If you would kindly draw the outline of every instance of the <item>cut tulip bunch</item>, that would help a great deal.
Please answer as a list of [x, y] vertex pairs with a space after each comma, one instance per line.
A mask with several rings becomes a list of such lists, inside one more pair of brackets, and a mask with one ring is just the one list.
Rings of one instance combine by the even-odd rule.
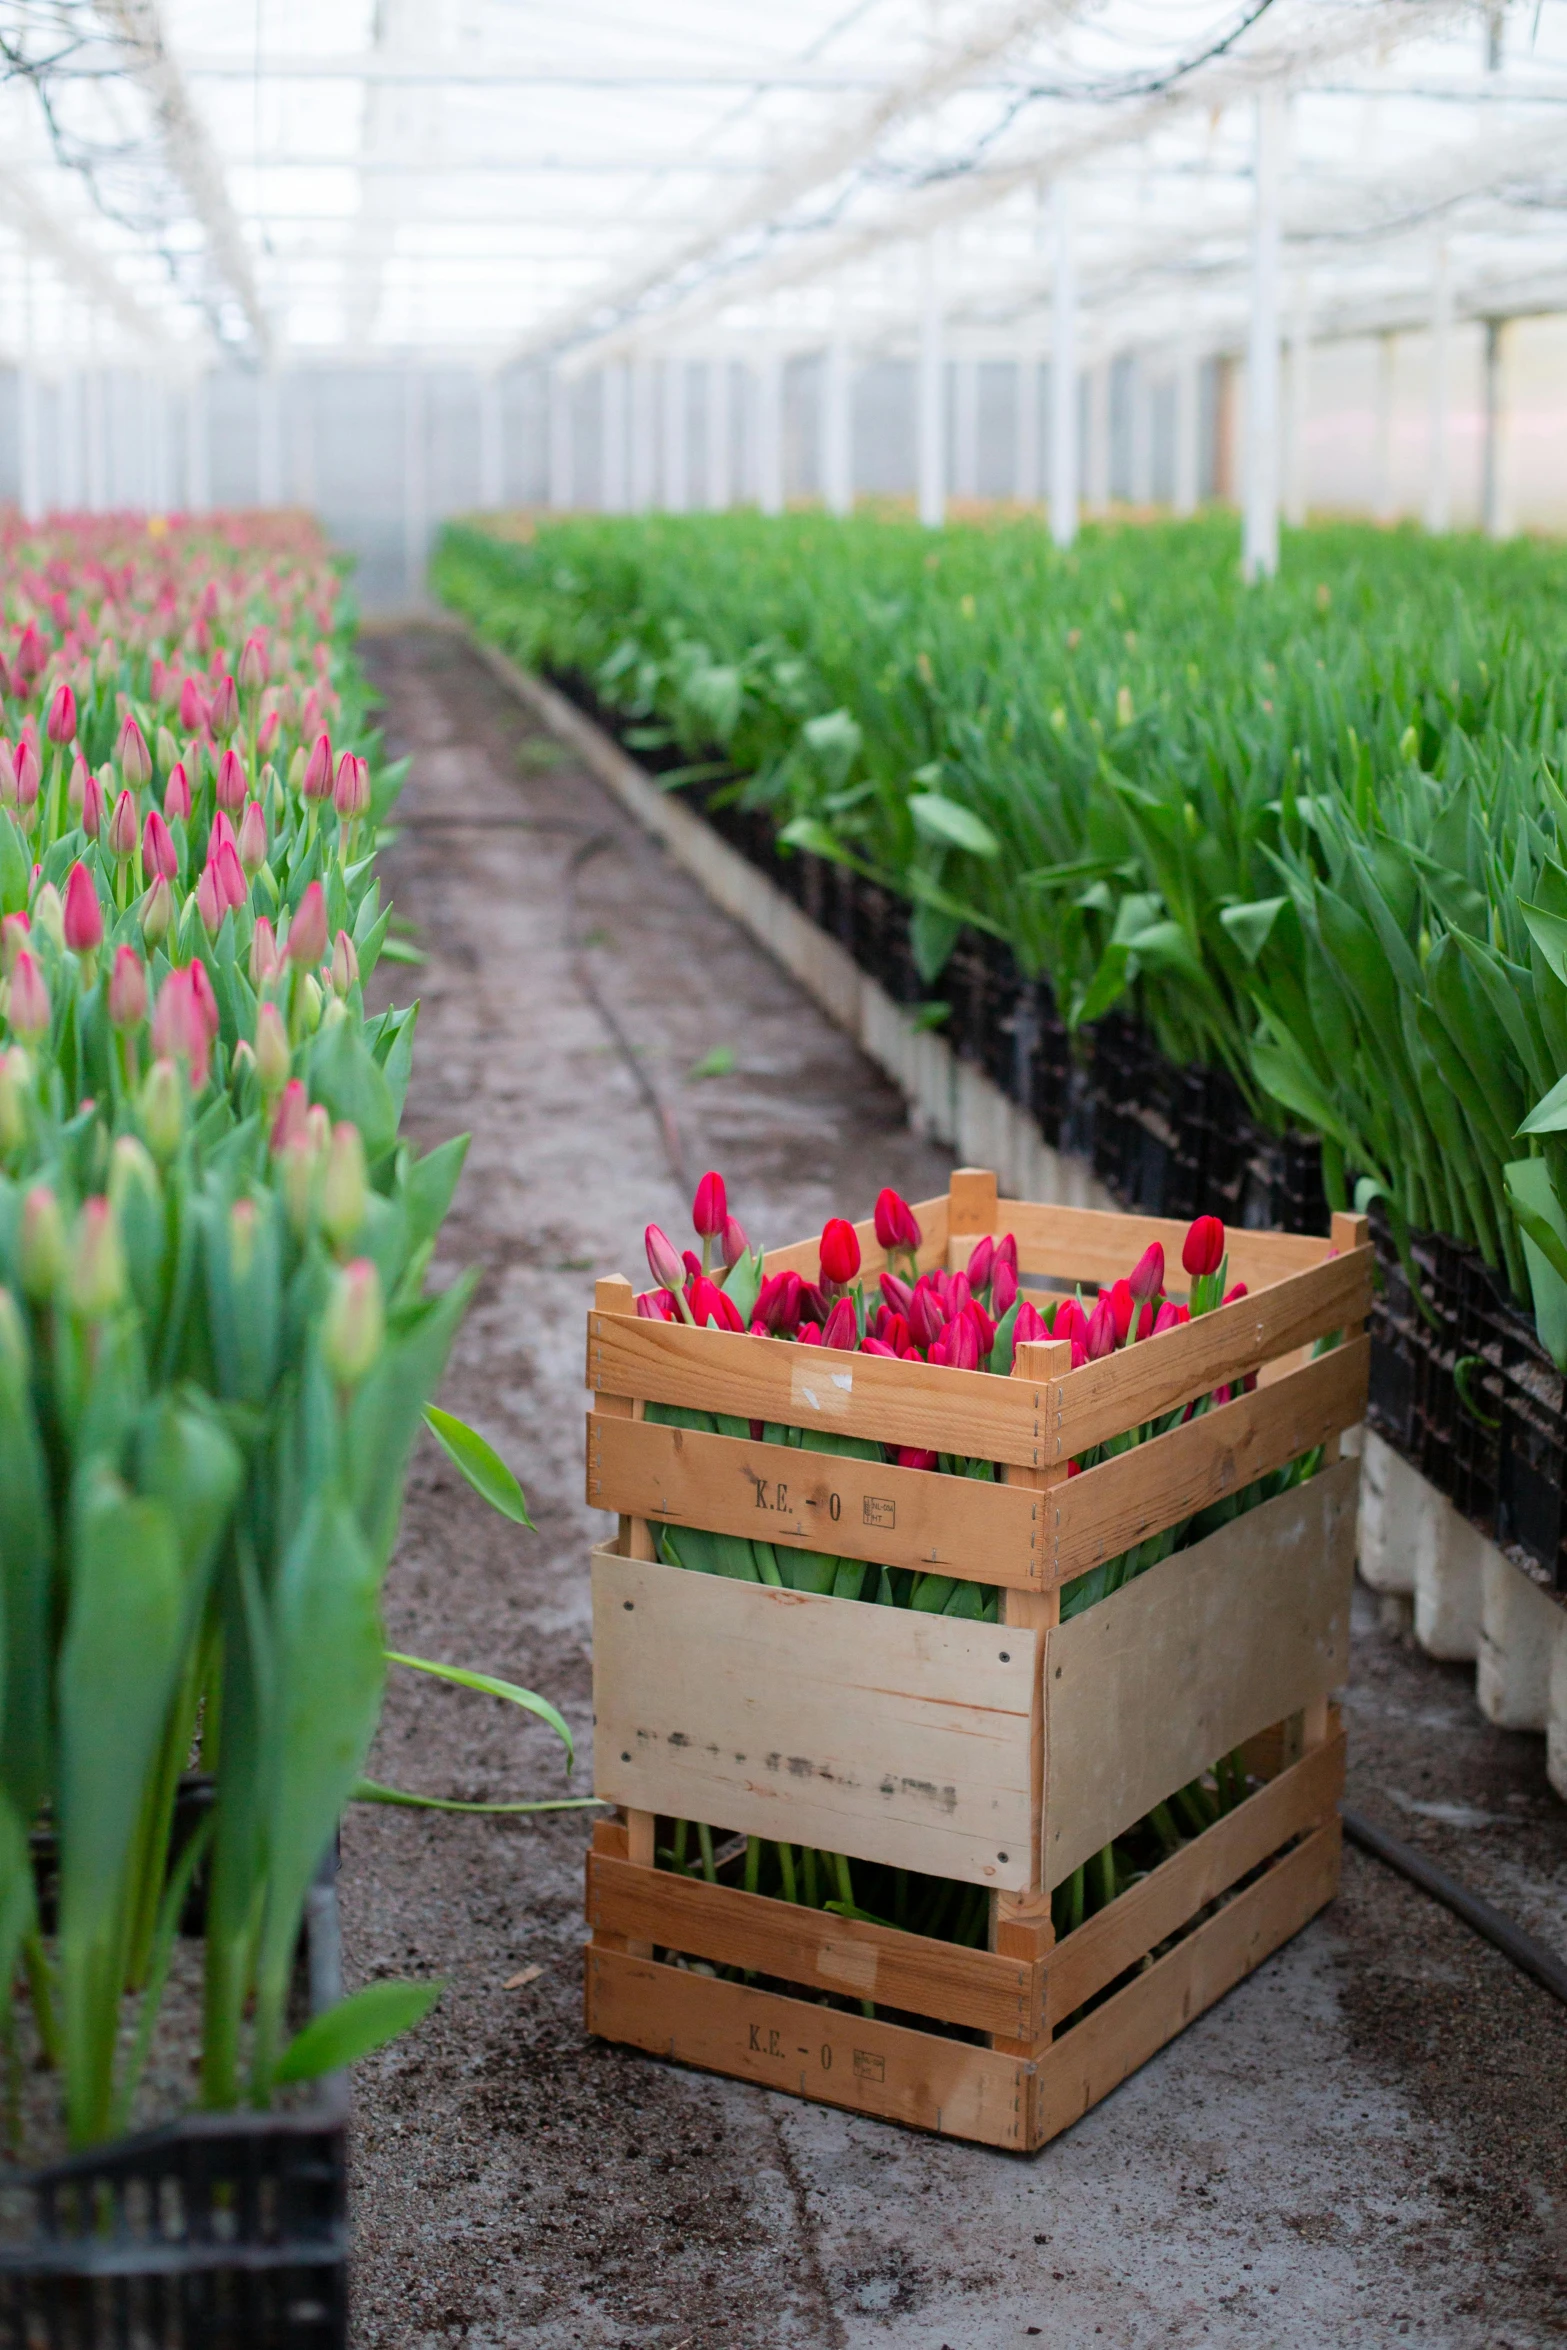
[[[910, 1206], [891, 1190], [881, 1191], [873, 1214], [878, 1245], [891, 1262], [868, 1289], [856, 1227], [836, 1216], [823, 1225], [815, 1282], [789, 1270], [769, 1275], [729, 1208], [723, 1177], [709, 1172], [698, 1187], [692, 1217], [703, 1251], [679, 1250], [658, 1226], [648, 1226], [644, 1243], [655, 1286], [635, 1300], [639, 1316], [1006, 1377], [1022, 1342], [1069, 1341], [1073, 1369], [1140, 1343], [1247, 1294], [1244, 1282], [1228, 1287], [1225, 1229], [1215, 1215], [1198, 1216], [1183, 1241], [1184, 1300], [1167, 1296], [1164, 1249], [1153, 1243], [1124, 1278], [1090, 1296], [1022, 1290], [1015, 1236], [981, 1237], [962, 1273], [918, 1266], [923, 1234]], [[978, 1583], [695, 1528], [659, 1525], [659, 1553], [666, 1563], [697, 1572], [949, 1616], [995, 1622], [1000, 1594]], [[989, 1919], [984, 1894], [974, 1889], [750, 1838], [741, 1873], [747, 1889], [966, 1942], [983, 1941]], [[1198, 1833], [1247, 1791], [1243, 1766], [1230, 1756], [1215, 1766], [1213, 1788], [1195, 1781], [1074, 1874], [1055, 1896], [1057, 1931], [1068, 1932], [1189, 1833]], [[1078, 1577], [1061, 1590], [1062, 1619], [1076, 1615], [1172, 1554], [1316, 1470], [1321, 1453], [1311, 1453]], [[998, 1474], [991, 1462], [650, 1403], [646, 1417], [667, 1425], [984, 1480]], [[1132, 1428], [1067, 1464], [1072, 1476], [1232, 1400], [1227, 1384], [1145, 1425]], [[668, 1865], [715, 1878], [718, 1864], [709, 1827], [679, 1822], [663, 1855]]]

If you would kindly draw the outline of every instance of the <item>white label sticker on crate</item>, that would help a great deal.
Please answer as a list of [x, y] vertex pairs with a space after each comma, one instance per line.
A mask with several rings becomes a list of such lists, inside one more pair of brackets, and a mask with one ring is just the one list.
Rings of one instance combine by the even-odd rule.
[[819, 1418], [836, 1417], [844, 1414], [853, 1394], [853, 1370], [823, 1372], [818, 1363], [808, 1355], [791, 1365], [791, 1404]]

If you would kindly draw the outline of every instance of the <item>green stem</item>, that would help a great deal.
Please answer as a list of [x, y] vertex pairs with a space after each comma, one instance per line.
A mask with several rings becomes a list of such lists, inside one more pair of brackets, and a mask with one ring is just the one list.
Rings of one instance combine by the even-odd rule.
[[707, 1824], [698, 1822], [697, 1829], [702, 1875], [709, 1884], [716, 1884], [717, 1876], [711, 1827]]
[[775, 1847], [778, 1856], [784, 1900], [792, 1904], [797, 1901], [796, 1882], [793, 1847], [786, 1843], [779, 1843]]

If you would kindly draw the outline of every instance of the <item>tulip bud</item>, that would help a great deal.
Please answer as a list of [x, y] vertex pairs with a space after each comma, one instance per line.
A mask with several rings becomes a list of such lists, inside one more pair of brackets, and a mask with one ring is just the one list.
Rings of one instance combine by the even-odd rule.
[[247, 782], [244, 766], [233, 748], [228, 746], [223, 752], [218, 765], [215, 792], [219, 807], [232, 814], [237, 813], [245, 801]]
[[290, 759], [287, 774], [287, 783], [290, 790], [296, 792], [302, 792], [307, 765], [307, 755], [302, 744], [295, 748]]
[[1132, 1298], [1140, 1305], [1149, 1301], [1163, 1290], [1165, 1270], [1164, 1252], [1161, 1244], [1154, 1242], [1145, 1251], [1130, 1275], [1128, 1285]]
[[307, 1034], [314, 1034], [321, 1025], [323, 1006], [322, 990], [313, 973], [305, 973], [299, 984], [299, 1004], [303, 1025]]
[[26, 1326], [9, 1289], [0, 1284], [0, 1412], [14, 1414], [30, 1378], [30, 1352]]
[[1225, 1292], [1221, 1301], [1225, 1306], [1246, 1297], [1249, 1293], [1247, 1284], [1243, 1281], [1237, 1281], [1230, 1289]]
[[17, 806], [25, 815], [37, 804], [41, 787], [41, 768], [36, 746], [25, 737], [18, 745], [14, 762]]
[[48, 939], [57, 950], [64, 951], [65, 942], [63, 901], [57, 888], [51, 882], [44, 882], [37, 889], [32, 902], [31, 917], [34, 931]]
[[822, 1333], [821, 1343], [825, 1346], [843, 1351], [854, 1351], [858, 1343], [859, 1335], [854, 1304], [849, 1298], [841, 1296], [833, 1306]]
[[91, 771], [83, 770], [82, 795], [79, 820], [82, 828], [89, 838], [97, 840], [102, 833], [106, 809], [106, 798], [102, 784]]
[[24, 685], [28, 685], [40, 674], [46, 665], [48, 656], [45, 641], [33, 621], [29, 620], [19, 641], [12, 663], [13, 675]]
[[333, 756], [329, 737], [324, 731], [319, 734], [303, 771], [300, 786], [306, 799], [323, 800], [333, 795]]
[[275, 707], [264, 712], [256, 734], [256, 745], [258, 753], [263, 760], [267, 760], [276, 746], [282, 727], [281, 712]]
[[1015, 1276], [1019, 1271], [1017, 1245], [1015, 1235], [1008, 1233], [996, 1243], [995, 1254], [996, 1265], [1005, 1264]]
[[184, 762], [177, 761], [168, 769], [163, 800], [163, 815], [167, 821], [182, 820], [188, 821], [191, 813], [191, 793], [187, 770]]
[[890, 1188], [884, 1188], [878, 1196], [873, 1214], [877, 1241], [884, 1251], [915, 1251], [921, 1243], [921, 1230], [911, 1208], [903, 1198]]
[[86, 866], [79, 860], [72, 865], [67, 878], [64, 905], [64, 937], [67, 948], [77, 956], [93, 956], [102, 944], [104, 932], [102, 913], [95, 884]]
[[927, 1279], [921, 1279], [912, 1293], [909, 1315], [910, 1326], [916, 1346], [929, 1350], [937, 1341], [945, 1327], [946, 1317], [934, 1290]]
[[1189, 1307], [1166, 1298], [1158, 1309], [1153, 1326], [1153, 1334], [1159, 1334], [1190, 1319]]
[[210, 862], [204, 869], [198, 880], [195, 894], [198, 911], [202, 922], [209, 935], [215, 937], [228, 911], [227, 902], [220, 890], [216, 869]]
[[161, 1058], [154, 1061], [142, 1086], [138, 1106], [143, 1133], [149, 1148], [156, 1159], [162, 1162], [169, 1160], [179, 1143], [184, 1125], [184, 1106], [177, 1068], [170, 1058]]
[[323, 1319], [321, 1341], [323, 1359], [336, 1379], [345, 1387], [356, 1385], [375, 1362], [384, 1342], [384, 1317], [379, 1276], [372, 1261], [360, 1257], [339, 1272]]
[[645, 1248], [650, 1269], [655, 1284], [678, 1294], [683, 1292], [686, 1276], [680, 1257], [664, 1232], [658, 1226], [650, 1224], [645, 1231]]
[[940, 1465], [938, 1452], [916, 1447], [899, 1447], [896, 1454], [896, 1465], [903, 1468], [926, 1470], [934, 1470]]
[[247, 878], [253, 878], [266, 862], [269, 846], [265, 818], [259, 801], [251, 801], [245, 807], [238, 835], [238, 859]]
[[195, 678], [188, 675], [182, 682], [179, 699], [179, 720], [182, 731], [187, 735], [198, 735], [206, 731], [209, 721], [208, 705]]
[[1107, 1302], [1113, 1316], [1118, 1342], [1124, 1341], [1131, 1326], [1135, 1308], [1130, 1282], [1123, 1277], [1117, 1280], [1108, 1291], [1100, 1290], [1100, 1300]]
[[131, 946], [122, 944], [116, 951], [107, 991], [107, 1006], [110, 1023], [123, 1033], [138, 1028], [146, 1021], [148, 1006], [148, 985], [145, 967]]
[[1009, 1311], [1018, 1294], [1018, 1277], [1015, 1269], [998, 1257], [993, 1268], [991, 1286], [991, 1305], [998, 1321]]
[[177, 850], [163, 816], [155, 806], [148, 811], [143, 827], [142, 848], [144, 870], [152, 877], [160, 876], [171, 882], [178, 877], [179, 864]]
[[970, 1256], [966, 1272], [971, 1292], [977, 1292], [989, 1288], [994, 1258], [994, 1244], [990, 1236], [983, 1236], [976, 1244]]
[[212, 734], [224, 741], [233, 734], [239, 722], [239, 708], [235, 679], [230, 675], [224, 675], [209, 699], [208, 721]]
[[267, 684], [269, 667], [265, 642], [260, 635], [252, 633], [246, 640], [241, 653], [237, 674], [239, 687], [248, 692], [257, 692]]
[[75, 695], [69, 684], [62, 683], [55, 690], [51, 702], [46, 725], [47, 736], [50, 742], [63, 747], [75, 738], [77, 731], [77, 711]]
[[266, 915], [257, 917], [252, 936], [249, 963], [251, 983], [258, 990], [282, 968], [282, 961], [272, 924]]
[[1182, 1264], [1188, 1275], [1194, 1279], [1210, 1276], [1219, 1270], [1225, 1251], [1225, 1231], [1222, 1221], [1214, 1215], [1206, 1214], [1195, 1219], [1189, 1228], [1182, 1250]]
[[797, 1321], [802, 1284], [797, 1272], [788, 1271], [764, 1277], [757, 1297], [754, 1316], [771, 1335], [792, 1329]]
[[853, 1225], [841, 1218], [830, 1218], [824, 1226], [820, 1244], [820, 1271], [824, 1284], [840, 1288], [847, 1286], [859, 1272], [861, 1261], [860, 1245]]
[[357, 1127], [346, 1121], [335, 1126], [328, 1150], [322, 1186], [320, 1217], [323, 1230], [333, 1244], [341, 1246], [350, 1241], [363, 1223], [368, 1200], [368, 1182], [363, 1144]]
[[731, 1269], [748, 1253], [749, 1245], [747, 1236], [743, 1228], [733, 1216], [727, 1216], [720, 1237], [720, 1251], [726, 1271]]
[[265, 1099], [269, 1101], [282, 1092], [289, 1080], [291, 1054], [285, 1025], [278, 1006], [265, 998], [258, 1006], [255, 1041], [252, 1050], [259, 1083]]
[[743, 1331], [744, 1325], [737, 1307], [711, 1279], [699, 1274], [692, 1283], [689, 1298], [691, 1318], [698, 1328], [710, 1324], [721, 1329]]
[[908, 1283], [887, 1271], [883, 1271], [879, 1277], [879, 1285], [886, 1304], [893, 1311], [900, 1314], [907, 1320], [911, 1313], [913, 1293]]
[[725, 1186], [722, 1176], [715, 1172], [709, 1172], [702, 1177], [696, 1189], [692, 1210], [693, 1226], [699, 1237], [706, 1241], [720, 1236], [728, 1213]]
[[[1086, 1337], [1087, 1319], [1076, 1298], [1067, 1298], [1057, 1306], [1049, 1332], [1057, 1340]], [[1019, 1327], [1022, 1319], [1020, 1308]]]
[[49, 1031], [52, 1013], [49, 991], [41, 969], [34, 955], [26, 948], [16, 954], [9, 985], [8, 1019], [16, 1035], [24, 1039], [43, 1038]]
[[179, 760], [178, 742], [166, 724], [160, 724], [156, 735], [156, 751], [157, 763], [167, 777]]
[[121, 729], [118, 745], [118, 763], [124, 783], [134, 792], [143, 789], [151, 782], [153, 770], [152, 760], [143, 734], [134, 716], [127, 716]]
[[64, 1220], [55, 1194], [45, 1185], [35, 1185], [24, 1197], [17, 1247], [18, 1266], [23, 1292], [33, 1304], [44, 1304], [54, 1297], [69, 1262]]
[[139, 1189], [153, 1205], [161, 1204], [161, 1188], [153, 1161], [143, 1144], [134, 1135], [122, 1134], [116, 1139], [110, 1154], [108, 1199], [117, 1216], [127, 1195], [133, 1188]]
[[306, 1120], [309, 1106], [306, 1088], [302, 1079], [292, 1079], [285, 1084], [273, 1122], [270, 1138], [270, 1149], [274, 1155], [280, 1155], [289, 1148], [306, 1143]]
[[948, 1367], [961, 1370], [977, 1371], [980, 1363], [980, 1331], [968, 1313], [961, 1313], [948, 1323], [929, 1355], [932, 1362], [941, 1361]]
[[1115, 1352], [1119, 1338], [1115, 1313], [1107, 1294], [1099, 1299], [1089, 1317], [1084, 1336], [1088, 1360], [1099, 1360]]
[[231, 1270], [236, 1281], [243, 1282], [248, 1277], [254, 1261], [257, 1235], [257, 1212], [255, 1202], [247, 1197], [233, 1202], [229, 1215], [229, 1241]]
[[95, 1197], [85, 1201], [76, 1221], [68, 1293], [73, 1311], [85, 1321], [99, 1321], [119, 1303], [125, 1288], [125, 1265], [116, 1216], [107, 1198]]
[[1045, 1340], [1053, 1335], [1059, 1339], [1071, 1336], [1071, 1332], [1058, 1328], [1053, 1334], [1048, 1328], [1032, 1302], [1026, 1299], [1020, 1304], [1013, 1328], [1013, 1346]]
[[234, 843], [225, 842], [211, 861], [221, 899], [226, 907], [237, 909], [246, 904], [249, 886]]
[[109, 848], [117, 858], [130, 858], [138, 845], [139, 829], [135, 796], [130, 790], [123, 790], [116, 799], [109, 826]]
[[19, 1148], [25, 1140], [28, 1128], [28, 1094], [31, 1070], [26, 1054], [18, 1047], [0, 1053], [0, 1158]]
[[146, 892], [139, 905], [139, 920], [144, 942], [149, 950], [157, 946], [167, 935], [173, 923], [175, 908], [170, 880], [160, 875]]
[[347, 818], [357, 814], [359, 808], [358, 785], [358, 761], [352, 752], [344, 751], [339, 758], [333, 793], [334, 808], [340, 817]]
[[286, 946], [287, 959], [299, 970], [310, 971], [320, 966], [325, 953], [328, 934], [328, 920], [322, 884], [317, 880], [309, 884], [290, 922]]

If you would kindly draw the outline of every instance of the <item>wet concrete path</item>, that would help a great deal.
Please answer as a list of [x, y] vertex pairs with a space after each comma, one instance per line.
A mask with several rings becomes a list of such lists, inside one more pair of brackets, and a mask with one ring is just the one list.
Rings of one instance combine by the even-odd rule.
[[[599, 2350], [994, 2350], [1035, 2339], [1050, 2346], [1420, 2344], [1529, 2350], [1567, 2337], [1567, 2013], [1427, 1900], [1352, 1851], [1335, 1908], [1058, 2143], [1029, 2162], [905, 2133], [586, 2042], [580, 2029], [582, 1814], [538, 1824], [359, 1810], [344, 1831], [344, 1922], [351, 1977], [441, 1975], [447, 1994], [422, 2031], [358, 2069], [355, 2092], [356, 2340], [370, 2350], [461, 2344]], [[636, 1271], [643, 1224], [686, 1222], [657, 1127], [584, 982], [608, 995], [674, 1117], [691, 1167], [721, 1166], [752, 1236], [775, 1244], [867, 1207], [882, 1181], [914, 1197], [943, 1187], [948, 1160], [908, 1132], [899, 1100], [823, 1015], [551, 746], [456, 639], [433, 629], [369, 641], [392, 751], [416, 757], [390, 880], [429, 964], [386, 979], [423, 999], [408, 1127], [422, 1147], [464, 1129], [474, 1137], [440, 1269], [483, 1272], [444, 1395], [518, 1466], [539, 1531], [522, 1535], [488, 1514], [428, 1443], [421, 1449], [387, 1596], [392, 1645], [497, 1671], [549, 1693], [573, 1721], [590, 1785], [587, 1551], [607, 1523], [582, 1502], [583, 1318], [595, 1272]], [[1363, 1605], [1350, 1701], [1355, 1800], [1567, 1950], [1567, 1812], [1545, 1788], [1542, 1741], [1494, 1732], [1476, 1714], [1466, 1675], [1413, 1651]], [[548, 1735], [496, 1703], [398, 1675], [372, 1768], [379, 1779], [468, 1800], [568, 1791]], [[705, 1056], [729, 1054], [729, 1074], [692, 1078]]]

